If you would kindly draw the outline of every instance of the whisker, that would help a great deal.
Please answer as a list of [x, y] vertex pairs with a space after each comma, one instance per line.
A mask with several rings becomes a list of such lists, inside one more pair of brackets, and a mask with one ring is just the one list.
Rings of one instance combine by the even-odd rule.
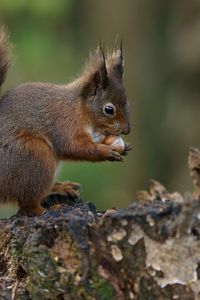
[[130, 124], [131, 128], [132, 127], [142, 126], [140, 124]]

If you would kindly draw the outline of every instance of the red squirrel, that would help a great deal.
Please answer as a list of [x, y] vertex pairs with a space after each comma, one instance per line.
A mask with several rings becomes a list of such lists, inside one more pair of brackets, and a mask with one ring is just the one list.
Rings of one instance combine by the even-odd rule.
[[[48, 83], [34, 82], [21, 84], [3, 94], [0, 100], [0, 199], [1, 203], [12, 202], [17, 202], [23, 214], [30, 216], [40, 214], [44, 211], [40, 201], [54, 188], [53, 183], [54, 174], [59, 161], [68, 160], [100, 162], [101, 161], [121, 161], [123, 156], [132, 148], [129, 144], [125, 144], [123, 153], [120, 154], [114, 146], [103, 143], [104, 138], [110, 135], [117, 136], [130, 133], [129, 114], [129, 105], [123, 84], [123, 56], [121, 48], [105, 56], [101, 45], [95, 52], [91, 54], [82, 74], [79, 78], [69, 84], [63, 85]], [[1, 29], [0, 34], [0, 87], [4, 82], [9, 65], [9, 47], [8, 35], [5, 29]], [[71, 182], [68, 187], [68, 192], [72, 191], [73, 185]]]

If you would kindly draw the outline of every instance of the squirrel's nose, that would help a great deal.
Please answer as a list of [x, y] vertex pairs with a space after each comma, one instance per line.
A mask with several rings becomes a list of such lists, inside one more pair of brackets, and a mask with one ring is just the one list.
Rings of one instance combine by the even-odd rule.
[[128, 124], [130, 123], [126, 124], [123, 130], [122, 129], [122, 134], [128, 135], [130, 132], [130, 124]]

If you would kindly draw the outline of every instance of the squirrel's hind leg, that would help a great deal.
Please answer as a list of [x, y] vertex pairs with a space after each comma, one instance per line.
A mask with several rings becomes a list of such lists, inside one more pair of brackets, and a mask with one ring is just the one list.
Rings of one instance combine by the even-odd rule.
[[50, 146], [41, 138], [37, 135], [23, 133], [8, 146], [12, 149], [12, 157], [10, 154], [10, 149], [0, 149], [0, 156], [4, 157], [4, 159], [0, 161], [0, 182], [0, 193], [3, 199], [14, 199], [18, 204], [20, 209], [19, 213], [25, 215], [31, 216], [40, 214], [45, 210], [41, 204], [42, 199], [49, 193], [52, 185], [56, 166], [56, 162], [54, 154]]
[[20, 205], [20, 208], [17, 214], [19, 216], [24, 216], [22, 215], [33, 217], [31, 216], [40, 215], [46, 211], [46, 209], [45, 208], [41, 206], [40, 202], [42, 201], [37, 199], [34, 203], [34, 205], [33, 206], [25, 205]]

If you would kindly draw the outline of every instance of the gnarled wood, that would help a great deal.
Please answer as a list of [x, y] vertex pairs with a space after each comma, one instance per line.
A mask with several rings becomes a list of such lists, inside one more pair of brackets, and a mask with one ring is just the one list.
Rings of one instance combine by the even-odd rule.
[[[132, 204], [129, 208], [109, 211], [105, 213], [97, 212], [92, 203], [84, 203], [77, 199], [70, 199], [66, 196], [59, 198], [60, 204], [53, 207], [40, 217], [15, 216], [8, 220], [0, 220], [0, 299], [65, 299], [69, 300], [90, 299], [106, 300], [111, 299], [147, 299], [160, 299], [164, 300], [172, 299], [191, 300], [200, 298], [200, 204], [199, 200], [191, 196], [185, 199], [178, 193], [171, 194], [161, 185], [155, 181], [151, 181], [149, 191], [143, 191], [138, 194], [140, 202]], [[194, 152], [190, 153], [189, 163], [191, 167], [191, 156]]]

